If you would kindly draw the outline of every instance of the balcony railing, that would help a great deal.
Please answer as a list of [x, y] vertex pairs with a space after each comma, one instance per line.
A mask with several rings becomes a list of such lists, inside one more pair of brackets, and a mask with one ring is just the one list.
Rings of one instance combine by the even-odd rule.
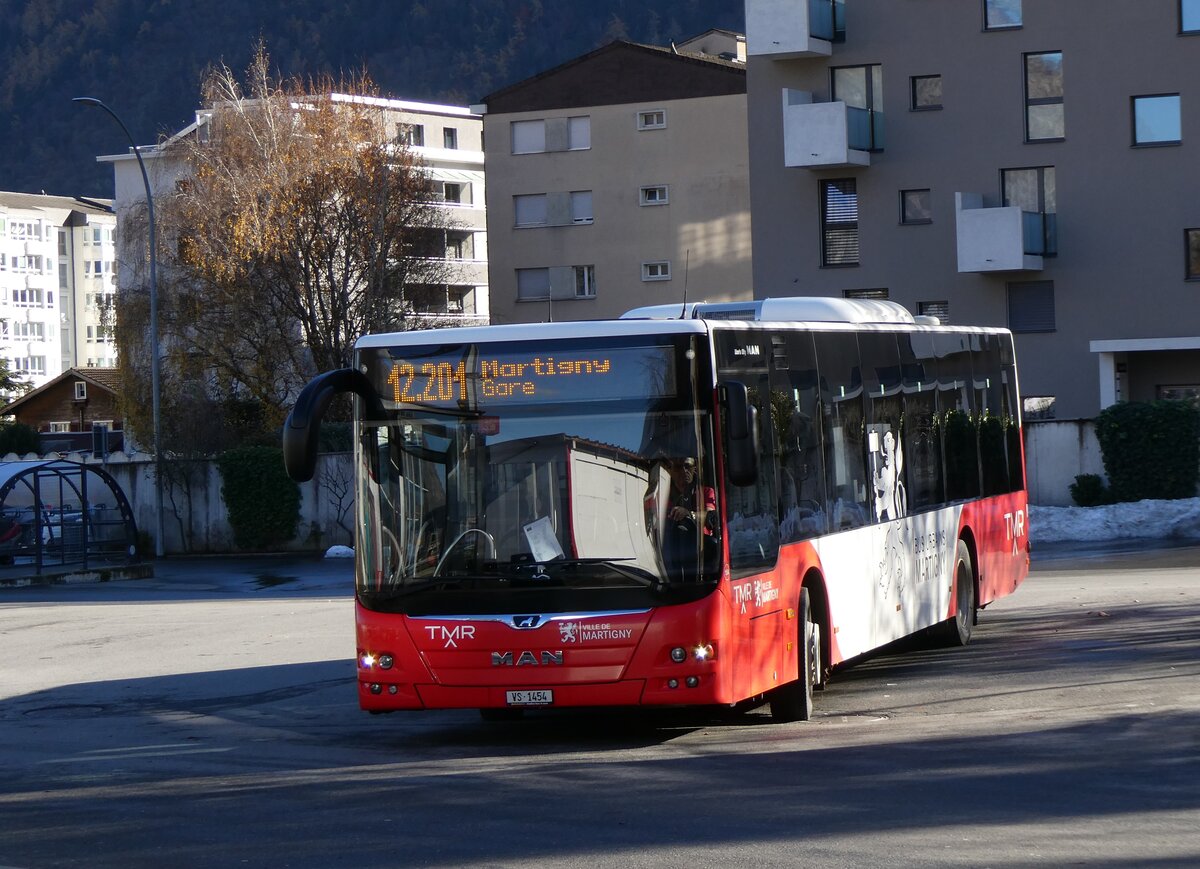
[[1026, 255], [1041, 256], [1052, 256], [1057, 254], [1057, 237], [1056, 214], [1052, 213], [1022, 211], [1022, 225], [1024, 252]]
[[847, 107], [848, 146], [854, 150], [877, 151], [884, 149], [884, 112], [865, 108]]
[[1056, 237], [1054, 215], [1024, 212], [1016, 206], [984, 206], [981, 193], [955, 193], [958, 272], [963, 273], [1037, 271], [1043, 268], [1043, 256], [1054, 252]]
[[883, 113], [850, 108], [842, 101], [815, 103], [811, 92], [783, 89], [784, 166], [816, 169], [870, 166], [870, 152], [883, 147]]
[[811, 36], [831, 42], [845, 42], [845, 5], [844, 0], [809, 0], [809, 28]]

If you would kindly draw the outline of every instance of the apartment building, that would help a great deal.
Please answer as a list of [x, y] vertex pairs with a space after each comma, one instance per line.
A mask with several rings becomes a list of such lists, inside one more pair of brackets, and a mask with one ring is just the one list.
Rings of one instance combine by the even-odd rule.
[[36, 194], [0, 192], [0, 351], [10, 370], [38, 388], [72, 367], [110, 367], [116, 364], [110, 317], [116, 287], [115, 220], [111, 201]]
[[[385, 134], [391, 142], [405, 142], [420, 160], [443, 197], [440, 206], [449, 210], [453, 228], [445, 232], [446, 284], [417, 287], [410, 301], [418, 315], [442, 326], [449, 320], [473, 324], [487, 323], [489, 308], [482, 121], [467, 108], [411, 101], [332, 94], [333, 101], [364, 103], [378, 107], [384, 114]], [[159, 145], [140, 148], [153, 192], [174, 190], [186, 168], [170, 155], [170, 145], [184, 136], [203, 135], [212, 110], [198, 110], [194, 122]], [[113, 166], [116, 212], [120, 216], [145, 199], [145, 186], [134, 154], [130, 151], [96, 158]]]
[[917, 312], [957, 323], [1005, 325], [1015, 332], [1027, 418], [1087, 418], [1114, 401], [1200, 395], [1200, 40], [1200, 0], [1142, 0], [1136, 3], [1096, 3], [1089, 0], [924, 0], [920, 3], [868, 0], [746, 0], [751, 199], [754, 219], [753, 266], [755, 297], [803, 294], [894, 299]]
[[486, 96], [474, 109], [483, 115], [488, 184], [489, 260], [492, 320], [497, 323], [608, 318], [644, 304], [747, 299], [752, 297], [745, 74], [742, 36], [724, 31], [711, 31], [689, 41], [665, 48], [618, 41]]

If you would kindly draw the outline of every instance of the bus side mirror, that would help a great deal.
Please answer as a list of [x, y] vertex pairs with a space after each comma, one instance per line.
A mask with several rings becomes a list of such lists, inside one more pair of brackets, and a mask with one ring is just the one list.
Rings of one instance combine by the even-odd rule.
[[730, 481], [736, 486], [748, 486], [756, 482], [758, 475], [759, 439], [757, 408], [749, 401], [748, 390], [744, 383], [736, 381], [727, 381], [722, 384], [726, 412], [727, 470]]
[[346, 392], [353, 392], [364, 399], [368, 418], [383, 419], [384, 413], [382, 403], [365, 375], [356, 369], [346, 368], [327, 372], [316, 377], [303, 388], [284, 425], [282, 439], [282, 447], [285, 470], [292, 479], [298, 482], [305, 482], [312, 479], [315, 469], [321, 418], [335, 395]]

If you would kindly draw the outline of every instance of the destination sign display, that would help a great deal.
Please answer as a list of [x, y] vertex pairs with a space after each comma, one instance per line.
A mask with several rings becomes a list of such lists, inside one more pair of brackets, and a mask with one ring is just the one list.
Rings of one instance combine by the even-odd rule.
[[474, 345], [451, 350], [442, 346], [432, 353], [408, 352], [398, 347], [382, 361], [383, 397], [399, 407], [411, 405], [478, 409], [502, 404], [661, 398], [676, 395], [675, 350], [672, 346], [621, 347], [575, 352], [520, 352]]

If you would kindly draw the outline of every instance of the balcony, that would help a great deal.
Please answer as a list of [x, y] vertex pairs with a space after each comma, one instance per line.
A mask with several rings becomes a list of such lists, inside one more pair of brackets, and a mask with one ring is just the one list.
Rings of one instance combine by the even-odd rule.
[[780, 60], [827, 57], [832, 54], [832, 43], [843, 41], [845, 32], [845, 0], [745, 0], [745, 13], [748, 55]]
[[882, 112], [850, 107], [843, 102], [815, 103], [810, 92], [783, 89], [784, 162], [786, 167], [821, 169], [870, 166], [870, 152], [883, 149], [884, 117]]
[[958, 273], [979, 273], [1042, 270], [1043, 256], [1056, 253], [1056, 214], [1025, 212], [1016, 206], [984, 207], [982, 194], [955, 193]]

